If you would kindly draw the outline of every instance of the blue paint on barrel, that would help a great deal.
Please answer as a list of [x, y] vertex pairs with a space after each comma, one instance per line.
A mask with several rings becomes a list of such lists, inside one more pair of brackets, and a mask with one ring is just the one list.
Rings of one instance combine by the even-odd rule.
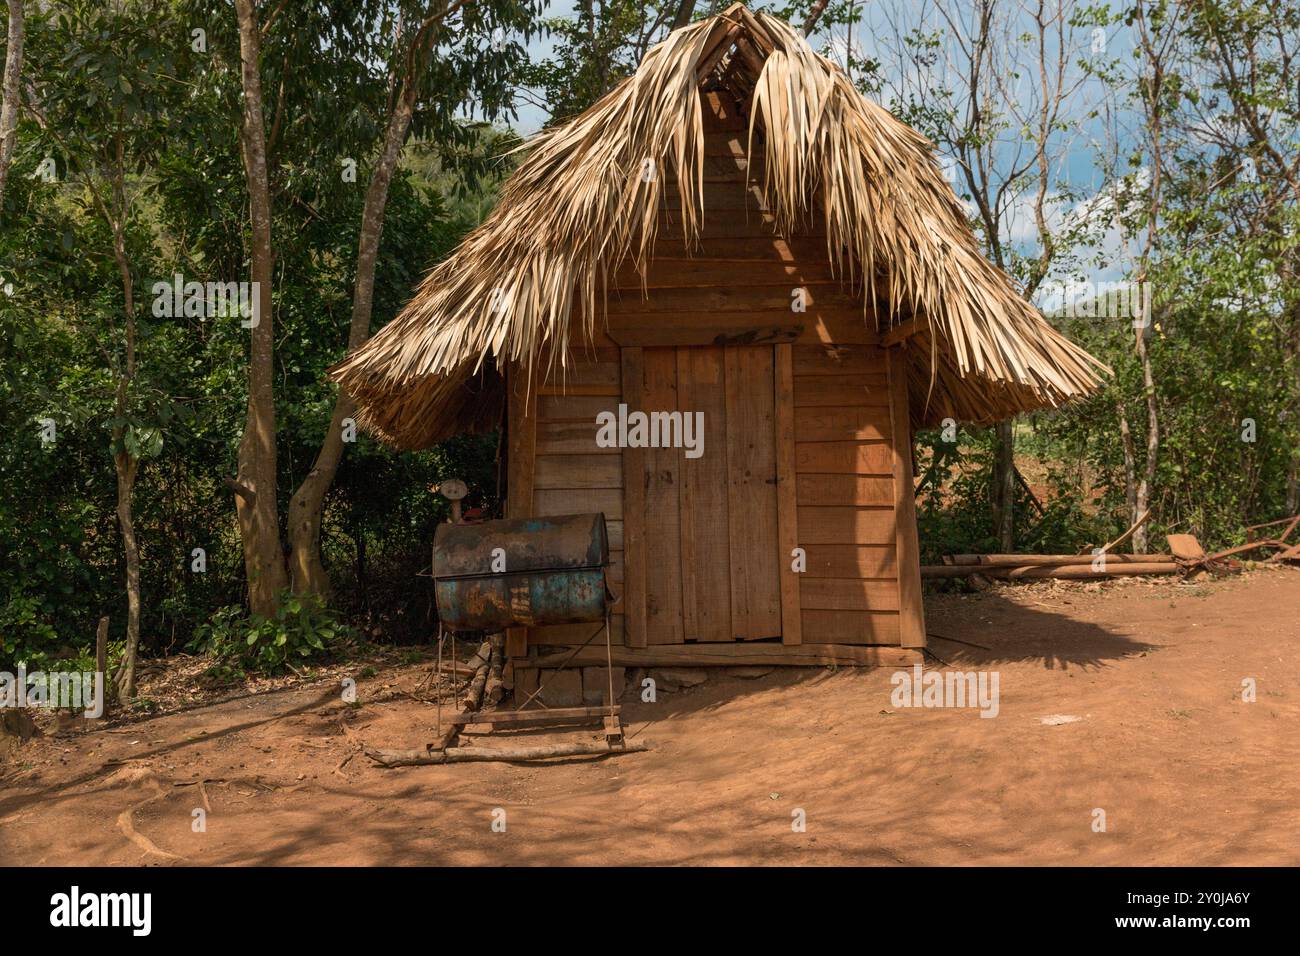
[[[603, 621], [612, 596], [607, 585], [608, 544], [603, 514], [595, 514], [495, 521], [474, 525], [442, 525], [435, 536], [433, 566], [438, 613], [444, 625], [455, 630], [499, 630], [514, 626], [539, 626]], [[502, 560], [506, 564], [503, 573], [492, 573]]]
[[499, 630], [513, 626], [538, 626], [603, 621], [608, 603], [604, 569], [581, 569], [443, 580], [435, 583], [438, 610], [444, 625], [457, 630]]

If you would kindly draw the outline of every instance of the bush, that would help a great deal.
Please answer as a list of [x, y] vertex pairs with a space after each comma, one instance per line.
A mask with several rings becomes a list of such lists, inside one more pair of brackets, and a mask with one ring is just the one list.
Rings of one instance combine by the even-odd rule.
[[16, 594], [0, 606], [0, 663], [7, 665], [22, 658], [39, 667], [46, 661], [46, 654], [40, 649], [52, 647], [57, 641], [57, 632], [44, 618], [40, 602], [32, 596], [24, 594]]
[[323, 658], [352, 636], [352, 629], [340, 622], [335, 612], [311, 596], [286, 593], [282, 595], [276, 615], [270, 618], [245, 614], [241, 606], [227, 606], [216, 611], [208, 622], [198, 627], [189, 648], [214, 656], [223, 663], [265, 675], [279, 674], [294, 664]]

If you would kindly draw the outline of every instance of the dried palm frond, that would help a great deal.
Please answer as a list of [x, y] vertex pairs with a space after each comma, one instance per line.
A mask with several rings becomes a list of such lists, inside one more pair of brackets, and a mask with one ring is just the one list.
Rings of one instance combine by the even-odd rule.
[[396, 319], [330, 371], [358, 404], [360, 424], [399, 447], [424, 447], [459, 431], [490, 427], [498, 420], [502, 392], [497, 368], [566, 360], [571, 315], [580, 314], [589, 340], [603, 311], [605, 278], [626, 261], [643, 274], [653, 252], [665, 180], [678, 182], [680, 221], [687, 249], [697, 245], [704, 216], [702, 83], [722, 77], [751, 96], [749, 150], [763, 150], [763, 195], [783, 235], [816, 214], [824, 218], [828, 259], [875, 314], [921, 318], [923, 331], [910, 340], [914, 418], [919, 423], [946, 417], [979, 422], [1069, 401], [1096, 389], [1101, 364], [1056, 331], [981, 254], [964, 212], [936, 164], [932, 143], [857, 92], [842, 72], [783, 21], [736, 4], [720, 15], [677, 30], [649, 51], [637, 71], [581, 115], [533, 138], [494, 210], [451, 256], [432, 270]]

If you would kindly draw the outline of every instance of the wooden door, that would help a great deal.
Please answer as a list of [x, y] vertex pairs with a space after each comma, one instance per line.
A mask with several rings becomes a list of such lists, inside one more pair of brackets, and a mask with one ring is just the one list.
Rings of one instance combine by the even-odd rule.
[[631, 411], [678, 412], [684, 425], [690, 415], [703, 424], [696, 450], [680, 447], [647, 449], [635, 455], [630, 470], [642, 476], [641, 570], [628, 572], [644, 583], [644, 624], [629, 621], [631, 642], [653, 644], [750, 640], [782, 636], [778, 538], [774, 349], [770, 345], [624, 349], [624, 369], [633, 369], [624, 397]]

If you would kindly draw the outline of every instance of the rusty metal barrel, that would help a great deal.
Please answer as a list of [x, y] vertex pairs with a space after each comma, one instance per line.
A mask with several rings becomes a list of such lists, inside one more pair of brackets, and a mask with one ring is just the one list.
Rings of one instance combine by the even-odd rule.
[[603, 621], [612, 598], [607, 585], [608, 537], [603, 513], [500, 520], [471, 524], [445, 523], [436, 528], [433, 550], [433, 574], [438, 612], [443, 625], [453, 630], [495, 631], [514, 626], [536, 626]]

